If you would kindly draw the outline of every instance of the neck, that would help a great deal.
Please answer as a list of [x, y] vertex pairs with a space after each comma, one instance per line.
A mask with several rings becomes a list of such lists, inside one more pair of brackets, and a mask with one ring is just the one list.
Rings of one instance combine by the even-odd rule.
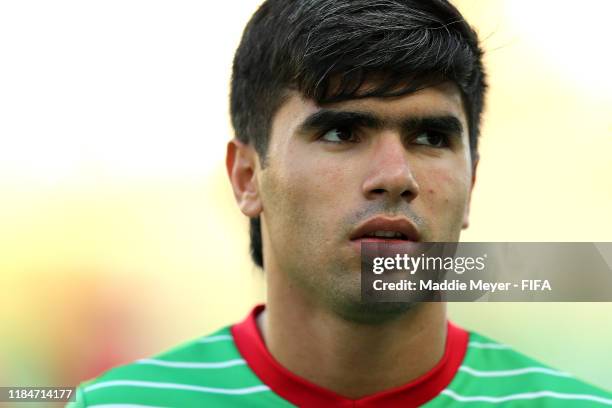
[[364, 324], [346, 320], [330, 309], [307, 301], [294, 292], [288, 294], [269, 286], [267, 308], [258, 321], [259, 328], [269, 351], [278, 362], [293, 373], [313, 383], [351, 399], [356, 399], [405, 384], [423, 375], [433, 368], [444, 354], [446, 335], [445, 303], [421, 303], [394, 319], [378, 324]]

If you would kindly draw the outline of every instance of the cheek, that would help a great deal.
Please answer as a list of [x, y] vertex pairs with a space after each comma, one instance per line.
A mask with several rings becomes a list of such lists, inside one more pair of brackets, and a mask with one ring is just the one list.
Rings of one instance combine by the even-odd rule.
[[351, 175], [340, 165], [313, 161], [306, 163], [297, 160], [283, 164], [282, 168], [272, 169], [262, 181], [264, 211], [276, 219], [281, 218], [285, 229], [308, 231], [308, 230], [316, 230], [320, 232], [329, 224], [329, 220], [334, 218], [334, 212], [341, 209], [341, 201], [345, 195], [342, 189]]
[[421, 189], [422, 198], [429, 210], [444, 210], [444, 212], [437, 212], [437, 215], [446, 214], [450, 211], [454, 214], [459, 212], [461, 215], [466, 204], [469, 190], [469, 182], [470, 178], [468, 173], [465, 169], [459, 170], [455, 167], [440, 165], [429, 169], [419, 177], [419, 185]]
[[343, 190], [355, 175], [351, 174], [350, 167], [342, 165], [340, 161], [333, 161], [321, 159], [305, 163], [295, 162], [286, 172], [287, 176], [288, 188], [294, 192], [296, 196], [295, 198], [302, 203], [310, 203], [309, 207], [320, 208], [328, 208], [332, 207], [342, 199]]

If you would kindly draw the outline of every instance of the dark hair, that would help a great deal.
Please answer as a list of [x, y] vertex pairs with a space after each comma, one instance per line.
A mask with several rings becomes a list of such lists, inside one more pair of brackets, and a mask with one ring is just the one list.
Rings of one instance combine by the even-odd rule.
[[[477, 35], [454, 6], [445, 0], [267, 0], [260, 7], [246, 26], [234, 59], [230, 103], [231, 120], [237, 137], [240, 141], [253, 145], [265, 167], [268, 138], [273, 116], [285, 100], [288, 90], [295, 90], [321, 104], [365, 97], [382, 97], [403, 95], [445, 81], [453, 81], [461, 91], [469, 124], [470, 147], [473, 159], [477, 156], [477, 142], [486, 86], [480, 46]], [[250, 219], [251, 255], [257, 265], [263, 268], [263, 260], [260, 218]], [[361, 85], [370, 80], [376, 80], [366, 89]]]

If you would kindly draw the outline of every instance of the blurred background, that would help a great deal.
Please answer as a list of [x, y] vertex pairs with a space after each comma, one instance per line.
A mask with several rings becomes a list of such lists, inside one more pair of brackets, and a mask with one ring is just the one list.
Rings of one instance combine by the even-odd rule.
[[[244, 25], [261, 1], [245, 0], [231, 2], [115, 0], [102, 2], [21, 0], [0, 2], [0, 386], [73, 385], [116, 365], [159, 352], [243, 318], [253, 305], [264, 300], [265, 290], [261, 272], [253, 267], [248, 256], [247, 223], [234, 204], [224, 168], [225, 143], [232, 137], [227, 105], [231, 61]], [[456, 4], [479, 32], [487, 53], [490, 89], [483, 130], [478, 180], [473, 197], [471, 227], [463, 236], [464, 241], [612, 241], [612, 64], [609, 51], [611, 2], [584, 0], [578, 4], [541, 0], [457, 0]], [[498, 304], [450, 304], [450, 315], [455, 322], [509, 344], [531, 356], [612, 391], [612, 303]]]

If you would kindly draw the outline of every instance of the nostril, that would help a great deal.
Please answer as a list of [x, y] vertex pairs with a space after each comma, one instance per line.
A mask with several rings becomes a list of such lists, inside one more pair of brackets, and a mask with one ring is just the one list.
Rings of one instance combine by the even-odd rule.
[[409, 190], [404, 191], [401, 195], [401, 197], [406, 198], [412, 197], [413, 196], [413, 192]]
[[380, 189], [376, 189], [372, 190], [372, 193], [379, 194], [383, 194], [385, 193], [385, 189], [379, 188]]

